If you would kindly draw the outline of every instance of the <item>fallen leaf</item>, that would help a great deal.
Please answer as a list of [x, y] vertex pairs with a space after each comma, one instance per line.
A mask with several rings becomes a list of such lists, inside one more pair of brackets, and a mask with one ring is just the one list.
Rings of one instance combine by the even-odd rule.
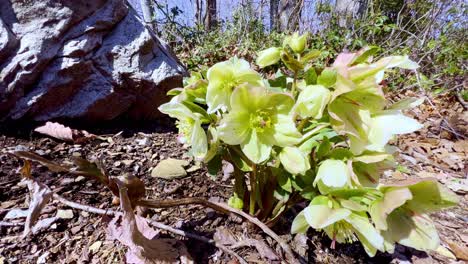
[[451, 250], [455, 255], [457, 258], [463, 260], [468, 261], [468, 247], [464, 246], [465, 245], [460, 245], [452, 241], [448, 241], [447, 243], [449, 246]]
[[61, 124], [54, 122], [48, 122], [44, 125], [36, 128], [34, 131], [46, 135], [65, 141], [77, 143], [82, 143], [88, 140], [92, 139], [96, 137], [95, 135], [83, 130], [72, 129]]
[[215, 234], [213, 235], [213, 239], [218, 243], [222, 245], [231, 245], [236, 243], [237, 241], [236, 237], [235, 236], [232, 231], [225, 227], [219, 227], [218, 229], [217, 227]]
[[187, 173], [184, 167], [188, 165], [190, 163], [188, 161], [175, 159], [167, 159], [159, 162], [159, 164], [152, 170], [151, 175], [153, 177], [162, 178], [167, 180], [171, 180], [177, 178], [186, 177]]
[[457, 259], [455, 255], [449, 250], [445, 247], [441, 245], [439, 245], [439, 246], [436, 250], [436, 252], [442, 255], [451, 259], [455, 259], [455, 260]]
[[42, 210], [47, 204], [51, 198], [53, 193], [46, 185], [40, 183], [33, 179], [29, 179], [27, 182], [29, 190], [30, 190], [32, 199], [29, 203], [29, 210], [28, 208], [29, 213], [27, 217], [25, 222], [25, 226], [23, 234], [23, 237], [26, 237], [31, 231], [35, 223], [39, 217]]
[[[119, 241], [130, 249], [126, 252], [126, 259], [127, 263], [194, 263], [189, 255], [185, 246], [182, 242], [172, 239], [155, 239], [154, 236], [158, 233], [147, 225], [143, 228], [138, 226], [138, 222], [142, 223], [145, 218], [137, 217], [134, 215], [131, 203], [127, 194], [127, 190], [122, 182], [115, 180], [119, 187], [120, 201], [120, 207], [123, 212], [123, 216], [117, 216], [108, 224], [107, 232], [109, 236]], [[118, 224], [119, 220], [122, 223]]]

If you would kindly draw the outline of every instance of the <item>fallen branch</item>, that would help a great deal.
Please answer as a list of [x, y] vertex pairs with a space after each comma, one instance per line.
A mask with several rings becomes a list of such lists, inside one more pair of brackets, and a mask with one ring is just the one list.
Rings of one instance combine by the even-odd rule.
[[299, 263], [299, 262], [295, 257], [293, 252], [287, 243], [286, 243], [272, 230], [266, 225], [257, 218], [250, 215], [240, 210], [233, 208], [226, 204], [222, 203], [215, 203], [215, 204], [224, 209], [233, 213], [238, 214], [259, 227], [264, 232], [275, 240], [282, 248], [285, 251], [287, 259], [289, 263]]
[[[164, 230], [177, 235], [193, 239], [207, 243], [215, 246], [219, 248], [225, 252], [237, 258], [241, 264], [248, 264], [245, 260], [236, 253], [230, 249], [224, 246], [217, 243], [213, 239], [209, 239], [205, 237], [199, 236], [195, 234], [183, 231], [161, 223], [156, 221], [147, 219], [148, 222], [159, 229]], [[57, 194], [53, 194], [53, 198], [58, 201], [70, 207], [92, 213], [104, 215], [115, 216], [120, 216], [124, 214], [118, 211], [101, 209], [94, 207], [73, 202], [66, 199]], [[220, 208], [224, 208], [221, 205]]]
[[197, 197], [190, 197], [188, 198], [184, 198], [172, 200], [155, 200], [141, 199], [136, 202], [137, 205], [149, 208], [166, 208], [178, 206], [183, 205], [188, 205], [195, 204], [202, 205], [208, 207], [225, 214], [230, 214], [230, 211], [222, 207], [215, 203], [209, 201], [203, 198]]
[[291, 263], [297, 263], [297, 262], [291, 249], [288, 244], [283, 241], [279, 236], [266, 225], [258, 219], [240, 210], [235, 209], [226, 204], [222, 203], [211, 202], [202, 198], [196, 197], [192, 197], [188, 198], [185, 198], [173, 200], [141, 200], [137, 202], [137, 205], [146, 207], [151, 208], [165, 208], [183, 205], [193, 204], [197, 204], [206, 206], [226, 214], [233, 213], [241, 216], [256, 225], [261, 229], [268, 235], [277, 241], [286, 253], [288, 261]]

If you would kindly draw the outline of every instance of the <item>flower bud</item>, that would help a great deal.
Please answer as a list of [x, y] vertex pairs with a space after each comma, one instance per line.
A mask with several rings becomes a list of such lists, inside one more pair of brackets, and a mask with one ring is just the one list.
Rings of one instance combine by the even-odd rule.
[[302, 53], [305, 49], [306, 47], [308, 34], [306, 33], [300, 36], [299, 35], [296, 31], [293, 35], [289, 36], [286, 37], [283, 43], [283, 46], [289, 45], [294, 52], [297, 53]]
[[280, 60], [280, 53], [281, 49], [276, 47], [272, 47], [270, 48], [269, 48], [259, 52], [257, 57], [256, 64], [261, 68], [275, 64]]

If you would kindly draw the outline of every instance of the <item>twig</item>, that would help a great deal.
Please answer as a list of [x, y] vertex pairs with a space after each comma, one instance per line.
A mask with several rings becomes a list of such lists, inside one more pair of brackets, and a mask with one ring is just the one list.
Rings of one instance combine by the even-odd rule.
[[[214, 245], [229, 254], [232, 255], [238, 259], [241, 264], [247, 264], [247, 262], [235, 252], [223, 245], [221, 245], [212, 239], [204, 237], [178, 229], [172, 227], [153, 220], [146, 219], [148, 222], [157, 228], [167, 231], [180, 236], [186, 237]], [[106, 210], [97, 208], [90, 206], [77, 203], [68, 200], [64, 198], [59, 195], [54, 193], [53, 196], [54, 199], [70, 207], [92, 213], [101, 214], [101, 215], [118, 216], [123, 215], [122, 212], [111, 210]]]
[[287, 259], [289, 263], [299, 263], [299, 262], [295, 257], [293, 252], [287, 243], [284, 242], [278, 235], [262, 222], [258, 219], [240, 210], [233, 208], [232, 209], [229, 205], [222, 203], [214, 203], [221, 207], [231, 212], [239, 215], [248, 220], [259, 227], [264, 232], [275, 240], [282, 248], [285, 251]]
[[22, 226], [24, 225], [24, 222], [10, 222], [0, 221], [0, 227], [4, 226], [7, 227]]
[[221, 207], [218, 206], [218, 205], [207, 200], [199, 197], [188, 197], [190, 198], [185, 198], [170, 200], [169, 199], [163, 200], [154, 200], [142, 199], [138, 201], [137, 200], [137, 205], [149, 208], [166, 208], [184, 205], [196, 204], [201, 205], [208, 207], [225, 214], [230, 214], [230, 212]]
[[458, 88], [455, 92], [455, 95], [457, 99], [464, 109], [467, 110], [468, 108], [468, 104], [462, 97]]

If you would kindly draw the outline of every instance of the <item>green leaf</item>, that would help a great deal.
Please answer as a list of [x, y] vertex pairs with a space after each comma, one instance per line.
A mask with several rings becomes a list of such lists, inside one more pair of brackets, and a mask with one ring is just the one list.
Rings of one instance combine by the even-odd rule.
[[330, 151], [332, 147], [332, 146], [328, 138], [326, 137], [325, 136], [322, 142], [319, 146], [316, 153], [317, 160], [322, 160]]
[[207, 164], [207, 170], [208, 174], [212, 179], [216, 178], [217, 175], [220, 170], [221, 172], [222, 166], [222, 160], [220, 156], [219, 155], [215, 155]]
[[317, 84], [322, 85], [325, 87], [330, 87], [334, 86], [335, 82], [336, 82], [337, 74], [336, 70], [331, 68], [325, 68], [321, 73], [317, 79]]
[[283, 49], [283, 50], [281, 53], [281, 59], [283, 62], [287, 67], [289, 69], [294, 72], [298, 72], [303, 69], [304, 66], [290, 54], [287, 50], [288, 49]]
[[317, 74], [314, 67], [310, 67], [304, 74], [304, 79], [306, 83], [306, 85], [313, 85], [317, 84]]
[[314, 59], [320, 57], [320, 55], [323, 53], [319, 50], [310, 50], [310, 51], [305, 54], [305, 55], [301, 57], [300, 62], [301, 60], [301, 63], [305, 64]]

